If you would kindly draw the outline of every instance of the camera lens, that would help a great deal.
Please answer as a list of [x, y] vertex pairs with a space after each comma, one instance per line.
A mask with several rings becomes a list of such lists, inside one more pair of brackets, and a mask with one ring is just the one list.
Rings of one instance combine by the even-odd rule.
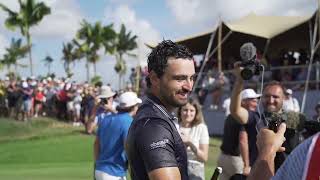
[[241, 76], [244, 80], [248, 80], [251, 79], [254, 74], [254, 71], [250, 68], [247, 67], [245, 68], [241, 71]]

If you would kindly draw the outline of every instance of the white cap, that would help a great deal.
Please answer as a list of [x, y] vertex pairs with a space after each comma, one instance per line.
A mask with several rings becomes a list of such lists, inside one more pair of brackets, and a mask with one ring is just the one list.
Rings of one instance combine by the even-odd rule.
[[293, 91], [290, 89], [286, 89], [286, 94], [292, 95]]
[[138, 98], [136, 93], [132, 92], [126, 92], [122, 94], [119, 97], [119, 107], [123, 107], [124, 108], [134, 106], [134, 105], [142, 103], [142, 100], [139, 98]]
[[23, 81], [22, 84], [22, 88], [28, 88], [28, 83], [25, 81]]
[[96, 97], [101, 99], [102, 98], [106, 98], [113, 97], [116, 93], [112, 91], [111, 87], [107, 86], [102, 86], [101, 88], [101, 92], [99, 96]]
[[257, 98], [261, 97], [261, 94], [256, 94], [256, 92], [252, 89], [244, 89], [241, 93], [241, 100], [248, 99]]

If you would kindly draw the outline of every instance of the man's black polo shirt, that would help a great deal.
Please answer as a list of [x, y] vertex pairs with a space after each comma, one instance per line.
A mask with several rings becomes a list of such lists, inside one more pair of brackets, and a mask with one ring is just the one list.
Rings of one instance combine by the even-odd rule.
[[131, 178], [134, 180], [143, 180], [148, 179], [148, 172], [159, 168], [168, 167], [178, 167], [183, 180], [188, 180], [187, 165], [187, 156], [185, 146], [178, 132], [174, 123], [175, 117], [166, 110], [157, 97], [149, 95], [140, 107], [129, 130], [127, 140], [127, 153], [129, 161]]

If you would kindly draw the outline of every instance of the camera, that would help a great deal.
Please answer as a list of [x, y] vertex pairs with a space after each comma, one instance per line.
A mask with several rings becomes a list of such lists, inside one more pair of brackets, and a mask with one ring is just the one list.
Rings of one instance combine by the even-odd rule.
[[283, 113], [284, 114], [274, 113], [269, 113], [266, 118], [266, 119], [268, 123], [268, 127], [269, 129], [275, 131], [273, 132], [277, 132], [278, 130], [278, 126], [279, 128], [280, 124], [287, 121], [287, 116]]
[[100, 104], [103, 105], [108, 104], [108, 99], [106, 98], [101, 98], [100, 100]]
[[243, 66], [244, 68], [241, 72], [241, 76], [244, 80], [248, 80], [252, 78], [255, 75], [260, 75], [260, 73], [263, 69], [262, 65], [254, 59], [253, 60], [243, 61], [241, 64], [242, 68]]
[[263, 69], [263, 66], [257, 61], [256, 56], [257, 58], [256, 47], [252, 44], [254, 43], [249, 42], [242, 45], [240, 49], [240, 56], [242, 60], [242, 63], [239, 65], [244, 68], [241, 72], [241, 76], [244, 80], [248, 80], [252, 78], [255, 75], [260, 75], [260, 73]]

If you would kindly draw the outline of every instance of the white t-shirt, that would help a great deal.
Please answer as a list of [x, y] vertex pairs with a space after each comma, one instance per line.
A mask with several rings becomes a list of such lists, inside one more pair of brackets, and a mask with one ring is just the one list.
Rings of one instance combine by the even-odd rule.
[[290, 98], [283, 101], [283, 110], [286, 111], [290, 111], [299, 112], [300, 110], [300, 108], [299, 103], [297, 99], [292, 97], [288, 97]]
[[230, 108], [231, 98], [230, 97], [226, 99], [225, 99], [222, 106], [225, 111], [225, 116], [227, 117], [230, 113]]
[[[190, 128], [185, 128], [181, 126], [180, 127], [180, 132], [183, 132], [189, 136], [193, 144], [194, 144], [198, 149], [200, 144], [209, 144], [209, 135], [207, 126], [203, 123], [199, 124]], [[197, 158], [189, 146], [187, 149], [188, 160], [190, 161], [197, 161]]]

